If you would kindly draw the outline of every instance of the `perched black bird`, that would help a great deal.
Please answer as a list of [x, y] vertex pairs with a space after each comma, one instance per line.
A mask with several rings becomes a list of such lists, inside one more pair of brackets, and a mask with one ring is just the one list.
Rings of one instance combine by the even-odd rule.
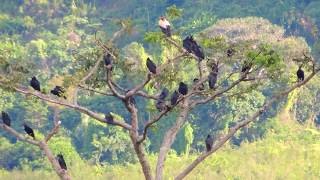
[[212, 89], [214, 89], [215, 85], [217, 81], [217, 73], [215, 72], [210, 72], [209, 76], [208, 77], [209, 88]]
[[163, 16], [160, 16], [159, 21], [158, 23], [161, 30], [167, 37], [171, 37], [171, 30], [169, 21]]
[[301, 68], [300, 66], [296, 73], [297, 75], [298, 81], [304, 81], [304, 72]]
[[26, 133], [34, 139], [35, 139], [35, 137], [33, 129], [31, 128], [26, 124], [24, 124], [24, 129]]
[[[203, 91], [205, 88], [203, 83], [202, 84], [201, 83], [197, 89], [199, 89], [197, 90]], [[196, 85], [199, 81], [199, 79], [198, 78], [194, 78], [193, 80], [193, 84]]]
[[33, 76], [30, 82], [30, 86], [34, 89], [38, 91], [42, 91], [40, 89], [40, 82], [36, 79], [37, 78]]
[[178, 90], [180, 94], [185, 95], [188, 93], [188, 88], [186, 84], [182, 82], [181, 83], [180, 81]]
[[211, 150], [213, 143], [214, 140], [212, 136], [211, 135], [207, 135], [207, 137], [205, 141], [207, 153], [208, 152]]
[[187, 36], [183, 41], [183, 46], [189, 53], [193, 53], [196, 57], [197, 56], [199, 61], [203, 60], [205, 57], [204, 53], [202, 49], [193, 38], [193, 36], [189, 35], [191, 36]]
[[196, 56], [197, 56], [199, 61], [203, 60], [205, 57], [203, 50], [199, 45], [195, 44], [194, 47], [193, 51]]
[[167, 108], [165, 101], [164, 101], [160, 99], [158, 101], [157, 99], [156, 106], [156, 107], [159, 111], [160, 112], [164, 111], [165, 109], [166, 111], [166, 106]]
[[232, 57], [234, 52], [234, 50], [230, 48], [226, 50], [228, 51], [226, 52], [228, 57]]
[[172, 106], [176, 105], [179, 97], [179, 93], [176, 91], [175, 90], [171, 97], [171, 104]]
[[65, 90], [60, 86], [54, 86], [56, 87], [52, 90], [51, 91], [52, 94], [57, 96], [60, 97], [64, 97], [62, 98], [67, 99], [65, 95], [63, 94], [65, 94]]
[[11, 120], [10, 117], [6, 112], [2, 111], [2, 119], [4, 124], [8, 126], [12, 125], [11, 124]]
[[109, 112], [106, 114], [105, 115], [105, 119], [108, 124], [113, 124], [114, 120], [114, 119], [113, 115]]
[[163, 89], [160, 95], [159, 96], [160, 101], [161, 100], [165, 100], [165, 99], [169, 94], [169, 90], [167, 88], [163, 88]]
[[110, 53], [106, 53], [108, 54], [105, 54], [103, 58], [104, 60], [104, 62], [107, 67], [107, 68], [111, 69], [109, 68], [112, 68], [112, 57]]
[[154, 62], [148, 57], [147, 60], [146, 64], [148, 69], [151, 73], [156, 74], [157, 70], [157, 68]]
[[183, 41], [183, 47], [190, 53], [192, 53], [192, 48], [193, 50], [192, 46], [193, 48], [193, 37], [191, 36], [187, 36]]
[[61, 153], [59, 154], [58, 154], [56, 158], [61, 168], [62, 169], [67, 170], [67, 166], [64, 159], [63, 155]]

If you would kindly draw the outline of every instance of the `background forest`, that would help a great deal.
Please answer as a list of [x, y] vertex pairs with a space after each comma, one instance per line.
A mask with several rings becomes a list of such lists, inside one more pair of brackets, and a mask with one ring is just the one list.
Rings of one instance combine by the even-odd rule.
[[[301, 52], [308, 51], [320, 64], [320, 32], [320, 1], [314, 0], [151, 0], [0, 0], [0, 72], [10, 74], [9, 81], [13, 82], [36, 75], [47, 92], [55, 84], [64, 84], [67, 88], [68, 101], [72, 101], [74, 77], [65, 75], [71, 72], [89, 69], [94, 63], [96, 51], [94, 40], [98, 37], [105, 41], [124, 24], [128, 27], [124, 35], [115, 41], [120, 57], [118, 64], [121, 68], [114, 73], [118, 84], [125, 86], [133, 86], [143, 77], [146, 71], [145, 62], [147, 57], [153, 57], [154, 61], [160, 64], [166, 57], [173, 57], [174, 51], [164, 43], [160, 43], [156, 32], [160, 32], [157, 22], [160, 15], [166, 15], [170, 20], [174, 34], [183, 37], [193, 33], [205, 48], [212, 47], [223, 51], [226, 47], [222, 38], [214, 39], [217, 34], [222, 34], [231, 41], [247, 40], [271, 44], [285, 59], [291, 59]], [[306, 85], [294, 91], [276, 103], [254, 123], [241, 129], [224, 147], [194, 170], [186, 179], [320, 179], [320, 77], [316, 76]], [[50, 141], [49, 146], [55, 154], [60, 152], [64, 154], [71, 176], [75, 179], [144, 179], [128, 134], [121, 128], [91, 120], [89, 116], [67, 108], [58, 108], [55, 104], [46, 103], [35, 98], [23, 96], [0, 88], [0, 109], [8, 112], [13, 120], [12, 126], [21, 133], [23, 121], [31, 124], [37, 136], [41, 137], [53, 127], [53, 120], [58, 112], [62, 125], [58, 134]], [[228, 101], [223, 97], [211, 103], [203, 105], [190, 113], [187, 122], [177, 136], [167, 159], [164, 179], [169, 179], [178, 173], [180, 168], [191, 162], [201, 152], [205, 149], [205, 138], [209, 133], [218, 137], [237, 121], [245, 118], [256, 110], [276, 89], [295, 82], [297, 65], [288, 61], [288, 69], [281, 85], [268, 80], [266, 87], [262, 90], [257, 87], [250, 88], [250, 94], [236, 96]], [[19, 141], [4, 131], [0, 131], [0, 179], [59, 179], [52, 170], [48, 161], [37, 147]], [[89, 91], [80, 90], [78, 103], [93, 111], [102, 113], [117, 112], [119, 118], [128, 119], [129, 115], [124, 109], [123, 104], [111, 97], [102, 96]], [[154, 164], [165, 132], [175, 121], [178, 112], [174, 112], [152, 127], [147, 136], [147, 152], [149, 160]], [[190, 70], [176, 73], [174, 77], [165, 77], [163, 81], [170, 91], [177, 87], [177, 81], [170, 81], [175, 77], [181, 80], [191, 80], [197, 73], [190, 62], [183, 64]], [[137, 96], [136, 100], [139, 108], [146, 110], [139, 113], [139, 118], [147, 120], [156, 110], [153, 104]], [[21, 78], [21, 74], [13, 73], [5, 65], [8, 58], [13, 65], [23, 64], [31, 69], [30, 76]], [[97, 89], [103, 89], [97, 74], [90, 83]], [[146, 92], [155, 93], [153, 86], [146, 86]], [[210, 42], [205, 38], [214, 38]]]

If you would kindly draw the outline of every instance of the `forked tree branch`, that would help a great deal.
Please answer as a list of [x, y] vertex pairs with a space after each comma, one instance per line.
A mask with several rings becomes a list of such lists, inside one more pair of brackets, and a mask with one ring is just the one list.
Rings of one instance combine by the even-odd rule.
[[155, 179], [158, 180], [162, 180], [163, 178], [163, 173], [164, 163], [167, 155], [173, 143], [178, 132], [181, 128], [185, 122], [189, 111], [190, 111], [189, 104], [189, 98], [185, 98], [187, 99], [183, 99], [181, 110], [174, 125], [165, 133], [162, 143], [160, 147], [156, 168], [156, 175]]
[[19, 133], [12, 128], [4, 124], [0, 124], [0, 128], [6, 131], [21, 141], [34, 145], [40, 148], [44, 153], [48, 159], [55, 171], [58, 176], [63, 180], [71, 180], [71, 178], [68, 174], [66, 170], [62, 169], [52, 153], [48, 146], [46, 141], [36, 140], [26, 137], [23, 135]]
[[[56, 104], [73, 109], [88, 115], [89, 116], [103, 123], [107, 123], [105, 119], [97, 113], [90, 110], [84, 107], [78, 105], [72, 104], [71, 104], [68, 102], [60, 100], [54, 99], [44, 94], [38, 92], [30, 91], [26, 88], [19, 88], [15, 87], [14, 90], [22, 94], [35, 96], [36, 97], [44, 101]], [[114, 119], [114, 120], [113, 124], [124, 128], [125, 129], [130, 130], [131, 128], [132, 127], [128, 124], [124, 122]], [[0, 85], [1, 86], [2, 86], [1, 82]]]
[[125, 98], [125, 96], [121, 95], [115, 88], [113, 84], [115, 84], [112, 81], [112, 71], [110, 69], [106, 68], [107, 72], [106, 73], [106, 78], [107, 84], [109, 88], [115, 97], [117, 97], [122, 100], [126, 99]]
[[60, 109], [59, 111], [58, 107], [54, 107], [54, 113], [53, 117], [54, 121], [54, 126], [47, 136], [46, 135], [45, 142], [47, 142], [56, 134], [57, 134], [61, 124], [61, 122], [59, 117], [60, 113]]

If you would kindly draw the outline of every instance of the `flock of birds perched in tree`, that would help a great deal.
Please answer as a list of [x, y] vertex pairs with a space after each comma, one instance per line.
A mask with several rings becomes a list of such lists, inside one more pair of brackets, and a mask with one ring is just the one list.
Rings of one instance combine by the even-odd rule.
[[[169, 95], [169, 91], [167, 88], [163, 88], [156, 102], [156, 108], [161, 112], [173, 107], [173, 106], [177, 105], [180, 96], [184, 96], [188, 94], [188, 86], [184, 82], [180, 82], [179, 85], [178, 90], [174, 90], [171, 96], [170, 103], [171, 107], [166, 104], [166, 99]], [[183, 46], [186, 51], [195, 55], [198, 59], [198, 61], [205, 59], [204, 51], [197, 43], [191, 35], [186, 37], [183, 41]], [[208, 84], [210, 89], [214, 89], [216, 83], [218, 79], [218, 64], [214, 64], [208, 76]], [[167, 37], [171, 37], [171, 33], [170, 24], [168, 20], [162, 15], [159, 19], [159, 25], [161, 30]], [[50, 91], [53, 95], [67, 99], [65, 95], [65, 90], [60, 86], [56, 86]], [[148, 70], [154, 75], [158, 73], [156, 64], [148, 57], [146, 63]], [[106, 53], [103, 58], [106, 68], [112, 71], [113, 68], [112, 63], [112, 54]], [[36, 77], [32, 77], [30, 81], [30, 86], [35, 90], [41, 92], [41, 88], [40, 83]], [[2, 111], [2, 119], [4, 125], [10, 127], [11, 125], [11, 119], [8, 113]], [[212, 149], [214, 138], [209, 134], [205, 140], [206, 148], [208, 152]], [[68, 170], [62, 154], [60, 152], [56, 158], [61, 168], [61, 169]], [[28, 135], [34, 139], [36, 139], [33, 129], [24, 122], [24, 130]], [[203, 83], [198, 85], [199, 79], [194, 77], [193, 84], [197, 86], [197, 90], [201, 91], [205, 90], [205, 86]], [[304, 72], [300, 66], [296, 74], [299, 82], [304, 81]], [[241, 70], [243, 73], [251, 70], [253, 63], [245, 62]], [[114, 116], [109, 112], [105, 115], [105, 119], [107, 123], [112, 124], [114, 123]], [[234, 54], [234, 49], [228, 49], [226, 53], [229, 58]], [[129, 101], [132, 105], [136, 103], [134, 98], [130, 97]]]

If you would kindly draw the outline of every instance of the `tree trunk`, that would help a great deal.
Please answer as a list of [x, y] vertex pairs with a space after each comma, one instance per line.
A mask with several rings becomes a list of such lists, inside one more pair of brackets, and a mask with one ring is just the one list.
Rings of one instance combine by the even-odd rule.
[[143, 172], [146, 180], [151, 180], [153, 179], [151, 173], [151, 168], [149, 163], [145, 155], [144, 149], [142, 143], [137, 143], [137, 141], [136, 139], [132, 139], [132, 136], [131, 138], [132, 142], [134, 146], [134, 149], [136, 153]]
[[138, 143], [139, 134], [138, 133], [138, 117], [137, 110], [134, 106], [130, 105], [129, 101], [125, 102], [127, 103], [126, 106], [129, 111], [131, 114], [131, 124], [130, 137], [136, 153], [143, 172], [146, 180], [152, 180], [151, 169], [150, 165], [145, 155], [144, 149], [142, 143]]
[[166, 133], [163, 140], [160, 150], [157, 163], [156, 170], [156, 180], [162, 180], [163, 178], [163, 174], [164, 162], [166, 158], [167, 154], [171, 147], [179, 130], [180, 130], [186, 119], [189, 110], [187, 106], [187, 100], [185, 100], [181, 111], [178, 118], [177, 118], [176, 122]]

